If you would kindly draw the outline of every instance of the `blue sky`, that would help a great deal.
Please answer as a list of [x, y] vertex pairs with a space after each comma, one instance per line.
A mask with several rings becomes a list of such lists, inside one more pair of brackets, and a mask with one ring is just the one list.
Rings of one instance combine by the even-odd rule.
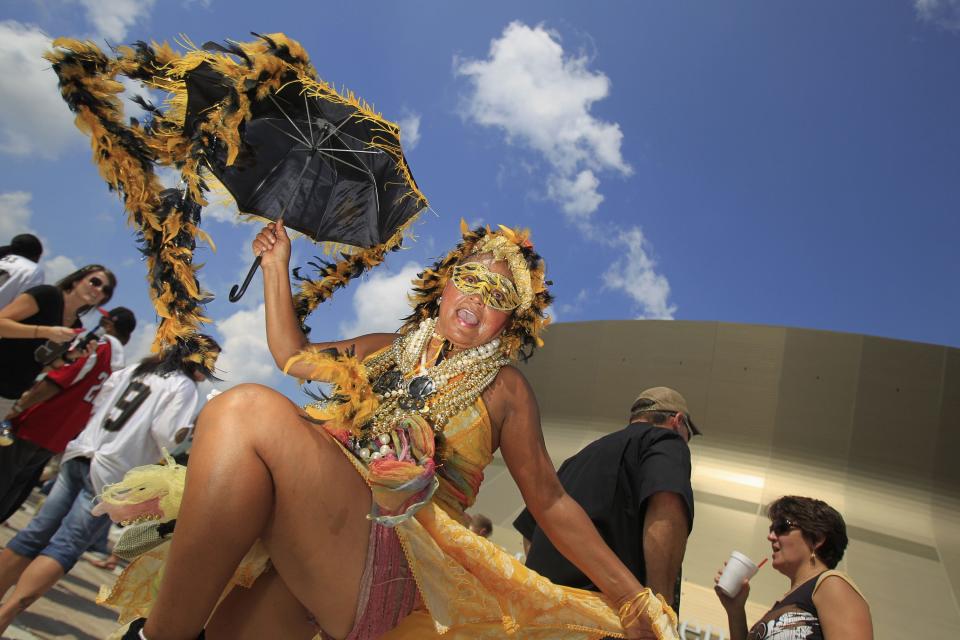
[[[123, 42], [189, 37], [195, 43], [281, 31], [303, 43], [323, 79], [353, 90], [403, 126], [406, 151], [416, 179], [433, 206], [416, 228], [418, 240], [311, 316], [316, 340], [397, 327], [408, 277], [456, 241], [459, 219], [528, 226], [554, 280], [559, 321], [648, 317], [757, 323], [844, 331], [960, 346], [959, 264], [955, 244], [960, 234], [960, 0], [896, 0], [822, 3], [750, 2], [524, 2], [304, 2], [80, 0], [26, 0], [0, 10], [0, 243], [27, 229], [39, 234], [47, 245], [45, 268], [52, 277], [72, 266], [101, 261], [115, 270], [121, 282], [113, 302], [134, 308], [141, 322], [131, 353], [141, 356], [153, 318], [144, 275], [124, 213], [93, 168], [87, 143], [56, 93], [54, 74], [38, 55], [57, 35]], [[224, 380], [279, 383], [264, 350], [258, 285], [237, 306], [226, 302], [226, 292], [246, 272], [255, 225], [237, 222], [227, 203], [208, 211], [203, 225], [216, 241], [218, 251], [200, 250], [203, 284], [219, 296], [208, 308], [224, 350]], [[304, 239], [295, 246], [295, 262], [303, 264], [316, 250]]]

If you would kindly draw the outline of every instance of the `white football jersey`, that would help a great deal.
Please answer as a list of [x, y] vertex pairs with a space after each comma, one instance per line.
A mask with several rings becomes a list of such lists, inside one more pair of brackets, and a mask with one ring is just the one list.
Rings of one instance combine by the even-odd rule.
[[8, 305], [21, 293], [27, 289], [42, 284], [44, 280], [44, 273], [37, 263], [18, 255], [9, 254], [0, 259], [0, 309]]
[[199, 398], [196, 382], [179, 372], [163, 376], [151, 373], [133, 378], [137, 363], [114, 373], [106, 380], [94, 403], [93, 413], [85, 428], [66, 448], [63, 461], [82, 456], [91, 458], [91, 479], [95, 492], [100, 493], [105, 485], [120, 481], [128, 470], [134, 467], [158, 462], [162, 456], [161, 448], [172, 449], [175, 444], [175, 435], [180, 429], [189, 427], [197, 407]]

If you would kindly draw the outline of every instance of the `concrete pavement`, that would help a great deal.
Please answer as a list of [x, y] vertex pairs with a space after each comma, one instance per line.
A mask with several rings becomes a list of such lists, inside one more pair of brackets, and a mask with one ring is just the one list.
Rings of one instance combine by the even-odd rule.
[[[63, 577], [53, 589], [23, 612], [2, 635], [3, 640], [100, 640], [116, 629], [116, 613], [108, 608], [97, 605], [95, 601], [100, 585], [111, 584], [119, 573], [119, 568], [115, 573], [95, 567], [82, 558], [70, 573]], [[4, 545], [23, 527], [31, 520], [40, 494], [36, 491], [27, 504], [4, 525], [0, 525], [0, 545]]]

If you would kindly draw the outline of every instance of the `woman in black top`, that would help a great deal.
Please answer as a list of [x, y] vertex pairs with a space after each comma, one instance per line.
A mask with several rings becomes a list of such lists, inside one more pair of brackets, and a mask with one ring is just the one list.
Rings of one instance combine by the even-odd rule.
[[80, 317], [87, 311], [109, 301], [116, 285], [115, 275], [101, 265], [92, 264], [79, 269], [62, 279], [55, 285], [40, 285], [26, 290], [0, 311], [0, 384], [0, 418], [15, 410], [15, 402], [30, 386], [42, 367], [34, 358], [34, 350], [46, 341], [68, 342], [76, 336], [76, 329], [81, 327]]
[[872, 623], [868, 604], [858, 589], [845, 574], [833, 570], [842, 558], [848, 540], [842, 515], [823, 501], [797, 496], [783, 496], [768, 507], [768, 516], [771, 522], [768, 538], [772, 548], [772, 566], [791, 580], [790, 589], [748, 632], [745, 609], [750, 589], [747, 579], [736, 596], [730, 597], [717, 587], [716, 592], [728, 616], [731, 640], [873, 640]]

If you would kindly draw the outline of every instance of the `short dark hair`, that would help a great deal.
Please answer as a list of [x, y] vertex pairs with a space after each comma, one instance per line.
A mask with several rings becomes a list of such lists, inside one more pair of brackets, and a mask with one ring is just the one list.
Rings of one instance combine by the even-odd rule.
[[[117, 281], [116, 277], [110, 270], [103, 266], [98, 264], [89, 264], [69, 274], [57, 282], [56, 285], [61, 291], [66, 292], [72, 290], [76, 283], [82, 280], [90, 274], [101, 271], [105, 274], [109, 282], [110, 289], [109, 293], [100, 304], [104, 305], [110, 301], [117, 285]], [[92, 308], [91, 306], [83, 306], [79, 311], [80, 316], [81, 315]]]
[[786, 519], [797, 525], [806, 541], [814, 548], [814, 552], [821, 561], [831, 569], [835, 568], [842, 558], [848, 543], [848, 539], [845, 522], [841, 514], [825, 502], [814, 498], [795, 496], [783, 496], [770, 504], [767, 509], [767, 514], [771, 521]]
[[17, 235], [12, 239], [10, 244], [0, 247], [0, 257], [4, 257], [8, 255], [18, 255], [34, 262], [38, 262], [42, 254], [43, 250], [40, 240], [32, 234], [27, 233]]

